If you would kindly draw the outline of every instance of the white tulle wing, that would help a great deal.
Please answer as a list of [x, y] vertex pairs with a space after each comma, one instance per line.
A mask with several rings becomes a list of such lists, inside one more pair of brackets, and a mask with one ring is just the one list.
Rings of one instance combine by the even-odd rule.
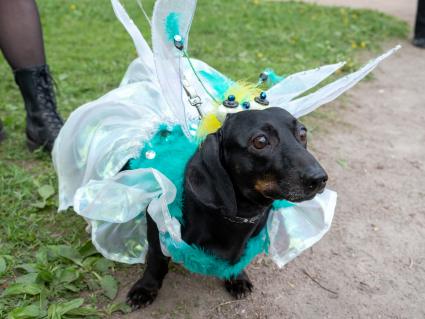
[[397, 46], [377, 58], [372, 60], [359, 70], [355, 72], [343, 77], [332, 83], [327, 85], [313, 93], [290, 102], [286, 105], [280, 105], [297, 118], [305, 115], [313, 111], [322, 105], [332, 101], [351, 88], [371, 72], [378, 64], [398, 50], [402, 46]]
[[269, 89], [267, 93], [268, 98], [272, 106], [283, 106], [294, 98], [314, 87], [331, 75], [345, 64], [345, 62], [337, 63], [338, 64], [327, 65], [314, 69], [293, 74], [289, 76]]
[[152, 21], [152, 41], [154, 56], [154, 62], [156, 67], [157, 77], [164, 97], [178, 121], [182, 126], [186, 134], [189, 136], [188, 125], [188, 109], [192, 107], [189, 103], [183, 89], [183, 75], [184, 71], [183, 60], [183, 50], [179, 50], [175, 45], [174, 37], [179, 36], [184, 47], [187, 51], [188, 43], [189, 31], [196, 5], [196, 0], [158, 0], [155, 5]]
[[151, 49], [142, 35], [140, 31], [133, 21], [129, 16], [119, 0], [111, 0], [112, 7], [117, 17], [129, 34], [131, 36], [140, 59], [139, 59], [142, 67], [142, 71], [153, 78], [151, 79], [154, 80], [155, 76], [155, 70], [154, 63], [153, 54]]

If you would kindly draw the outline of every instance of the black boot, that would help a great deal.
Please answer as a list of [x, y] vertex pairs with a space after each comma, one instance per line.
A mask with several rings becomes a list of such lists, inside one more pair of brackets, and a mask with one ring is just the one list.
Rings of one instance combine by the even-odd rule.
[[421, 38], [414, 38], [412, 41], [413, 45], [419, 48], [421, 48], [425, 49], [425, 37]]
[[24, 69], [15, 70], [15, 80], [19, 87], [25, 103], [25, 107], [27, 115], [26, 120], [26, 126], [27, 144], [31, 152], [32, 151], [42, 146], [45, 150], [51, 152], [55, 140], [64, 122], [56, 111], [56, 102], [53, 87], [53, 82], [47, 65], [43, 65]]
[[416, 17], [415, 31], [414, 38], [412, 42], [416, 47], [423, 48], [425, 49], [425, 0], [418, 0], [417, 16]]

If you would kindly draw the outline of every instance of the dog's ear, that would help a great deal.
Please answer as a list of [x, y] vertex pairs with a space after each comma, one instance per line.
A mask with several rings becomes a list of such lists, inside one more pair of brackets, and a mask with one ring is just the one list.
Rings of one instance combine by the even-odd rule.
[[221, 131], [208, 135], [190, 162], [186, 169], [185, 188], [187, 199], [194, 200], [203, 206], [216, 212], [222, 215], [231, 216], [236, 216], [237, 212], [237, 208], [235, 192], [230, 178], [221, 161], [220, 138]]

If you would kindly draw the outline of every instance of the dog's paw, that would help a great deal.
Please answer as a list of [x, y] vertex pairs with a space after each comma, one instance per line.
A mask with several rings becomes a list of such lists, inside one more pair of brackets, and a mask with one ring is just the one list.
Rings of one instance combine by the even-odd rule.
[[127, 295], [127, 301], [126, 299], [127, 304], [131, 307], [133, 311], [143, 308], [153, 303], [158, 294], [158, 291], [150, 291], [140, 286], [135, 285], [131, 289]]
[[253, 286], [253, 285], [249, 279], [245, 272], [244, 272], [235, 278], [227, 280], [224, 282], [226, 290], [231, 294], [234, 298], [239, 299], [245, 298], [247, 296], [252, 292]]

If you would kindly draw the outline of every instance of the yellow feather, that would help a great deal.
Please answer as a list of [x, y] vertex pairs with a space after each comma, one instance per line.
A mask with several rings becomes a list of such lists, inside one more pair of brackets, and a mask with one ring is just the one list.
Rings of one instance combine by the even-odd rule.
[[225, 96], [234, 95], [236, 99], [239, 103], [242, 103], [246, 101], [250, 101], [252, 100], [261, 93], [261, 89], [259, 88], [254, 84], [242, 81], [238, 81], [226, 92]]
[[[241, 103], [252, 100], [261, 93], [261, 89], [252, 84], [242, 81], [238, 81], [226, 92], [225, 96], [234, 95], [237, 102]], [[222, 125], [222, 124], [214, 113], [209, 113], [203, 117], [199, 125], [197, 133], [198, 138], [205, 138], [208, 134], [215, 133]]]
[[199, 138], [203, 138], [209, 134], [214, 133], [220, 128], [222, 124], [217, 118], [215, 114], [210, 113], [210, 114], [205, 115], [202, 119], [198, 128], [197, 134]]

